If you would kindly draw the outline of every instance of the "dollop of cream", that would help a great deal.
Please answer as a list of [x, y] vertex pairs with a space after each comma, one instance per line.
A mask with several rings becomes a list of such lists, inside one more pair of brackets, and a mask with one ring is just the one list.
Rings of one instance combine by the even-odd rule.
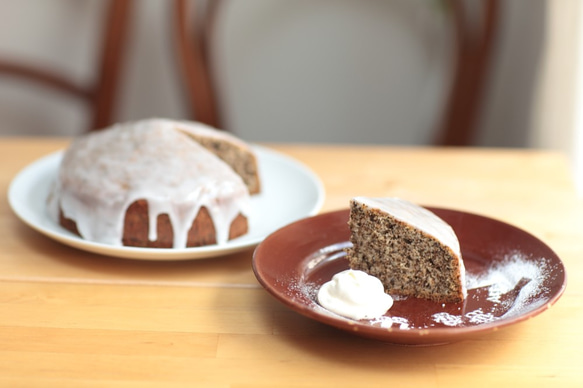
[[362, 271], [356, 270], [345, 270], [334, 275], [332, 280], [322, 285], [318, 292], [317, 298], [320, 305], [325, 308], [339, 315], [357, 320], [364, 319], [374, 319], [383, 316], [391, 307], [393, 303], [392, 297], [384, 292], [384, 287], [379, 279]]

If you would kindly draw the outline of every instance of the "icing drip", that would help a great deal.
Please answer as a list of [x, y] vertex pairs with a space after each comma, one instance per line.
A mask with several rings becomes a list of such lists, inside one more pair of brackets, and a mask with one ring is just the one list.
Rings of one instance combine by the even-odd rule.
[[215, 226], [217, 244], [228, 241], [230, 225], [238, 214], [249, 215], [250, 205], [248, 190], [242, 180], [229, 166], [177, 128], [173, 121], [156, 119], [126, 124], [119, 124], [108, 130], [92, 133], [76, 140], [64, 155], [59, 174], [49, 206], [52, 217], [57, 220], [60, 207], [65, 217], [75, 220], [80, 235], [85, 239], [107, 244], [121, 245], [125, 212], [130, 205], [138, 199], [148, 200], [149, 218], [149, 240], [157, 240], [157, 216], [167, 214], [173, 229], [175, 249], [186, 247], [188, 232], [201, 207], [207, 208]]

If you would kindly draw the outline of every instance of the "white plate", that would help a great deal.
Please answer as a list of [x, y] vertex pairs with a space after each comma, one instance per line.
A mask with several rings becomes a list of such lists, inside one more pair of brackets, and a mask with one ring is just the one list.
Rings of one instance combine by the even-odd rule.
[[32, 228], [64, 244], [87, 251], [112, 256], [135, 259], [152, 260], [175, 260], [204, 258], [228, 254], [255, 246], [269, 234], [285, 225], [305, 217], [316, 214], [320, 209], [324, 200], [324, 188], [318, 177], [310, 170], [296, 160], [262, 147], [254, 146], [258, 159], [263, 192], [252, 197], [252, 214], [249, 219], [249, 231], [246, 235], [232, 240], [224, 244], [182, 249], [173, 249], [122, 247], [108, 245], [85, 240], [61, 227], [47, 215], [46, 202], [50, 187], [56, 176], [62, 156], [62, 151], [51, 154], [34, 162], [22, 170], [11, 182], [8, 193], [9, 204], [18, 217]]

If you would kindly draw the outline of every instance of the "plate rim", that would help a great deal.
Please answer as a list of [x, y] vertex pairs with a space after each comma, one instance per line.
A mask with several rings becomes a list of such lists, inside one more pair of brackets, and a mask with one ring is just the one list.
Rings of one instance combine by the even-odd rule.
[[[553, 260], [559, 265], [563, 278], [559, 290], [549, 297], [548, 301], [528, 312], [508, 318], [471, 326], [457, 327], [411, 328], [404, 330], [397, 328], [382, 328], [332, 314], [321, 313], [308, 305], [287, 297], [270, 284], [263, 275], [264, 270], [258, 262], [263, 249], [270, 239], [276, 238], [280, 234], [286, 233], [289, 228], [297, 227], [299, 223], [311, 223], [315, 218], [328, 217], [334, 218], [340, 214], [345, 214], [348, 221], [349, 208], [331, 211], [308, 217], [283, 227], [266, 237], [263, 242], [258, 245], [254, 252], [252, 262], [252, 269], [259, 283], [276, 299], [291, 309], [304, 316], [344, 331], [348, 331], [360, 336], [389, 343], [403, 345], [425, 346], [456, 342], [493, 331], [525, 321], [538, 315], [552, 307], [564, 294], [567, 284], [567, 272], [564, 264], [556, 252], [540, 239], [532, 234], [505, 221], [479, 214], [455, 209], [431, 206], [423, 206], [432, 211], [449, 211], [495, 222], [520, 231], [538, 242], [554, 255]], [[452, 339], [445, 341], [430, 341], [432, 337], [439, 338], [447, 337]], [[306, 258], [299, 258], [299, 262]], [[287, 283], [294, 278], [290, 277]]]
[[[216, 244], [207, 246], [175, 249], [171, 248], [153, 248], [114, 246], [85, 240], [55, 224], [53, 230], [39, 224], [22, 209], [26, 204], [16, 196], [24, 185], [23, 181], [30, 178], [32, 172], [44, 168], [55, 158], [60, 158], [66, 149], [64, 148], [59, 150], [51, 152], [36, 159], [24, 166], [10, 181], [7, 191], [8, 203], [13, 213], [28, 226], [40, 233], [62, 244], [85, 251], [112, 257], [151, 261], [167, 261], [205, 259], [230, 254], [255, 247], [268, 235], [273, 231], [249, 239], [244, 236], [227, 242], [220, 246]], [[294, 158], [269, 148], [255, 144], [250, 144], [259, 157], [264, 156], [276, 158], [292, 167], [309, 181], [316, 194], [316, 199], [309, 209], [299, 217], [308, 217], [317, 214], [323, 206], [326, 194], [324, 186], [319, 176], [305, 164]], [[29, 186], [26, 192], [30, 192], [31, 188]]]

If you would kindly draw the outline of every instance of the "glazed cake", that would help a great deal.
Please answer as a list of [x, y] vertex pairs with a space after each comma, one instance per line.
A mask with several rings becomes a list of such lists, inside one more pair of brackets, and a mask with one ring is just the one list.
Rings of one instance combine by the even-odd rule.
[[428, 299], [439, 302], [460, 302], [466, 297], [465, 272], [458, 240], [451, 226], [429, 210], [404, 200], [396, 198], [379, 198], [357, 197], [351, 200], [349, 222], [351, 247], [346, 250], [350, 268], [363, 271], [380, 279], [387, 293], [394, 295], [409, 296]]
[[256, 158], [250, 147], [240, 140], [228, 134], [197, 123], [173, 121], [162, 119], [152, 119], [118, 125], [77, 138], [65, 152], [56, 181], [48, 201], [49, 211], [54, 220], [85, 239], [106, 244], [158, 248], [180, 248], [222, 243], [247, 233], [250, 208], [250, 192], [257, 193], [260, 189]]

